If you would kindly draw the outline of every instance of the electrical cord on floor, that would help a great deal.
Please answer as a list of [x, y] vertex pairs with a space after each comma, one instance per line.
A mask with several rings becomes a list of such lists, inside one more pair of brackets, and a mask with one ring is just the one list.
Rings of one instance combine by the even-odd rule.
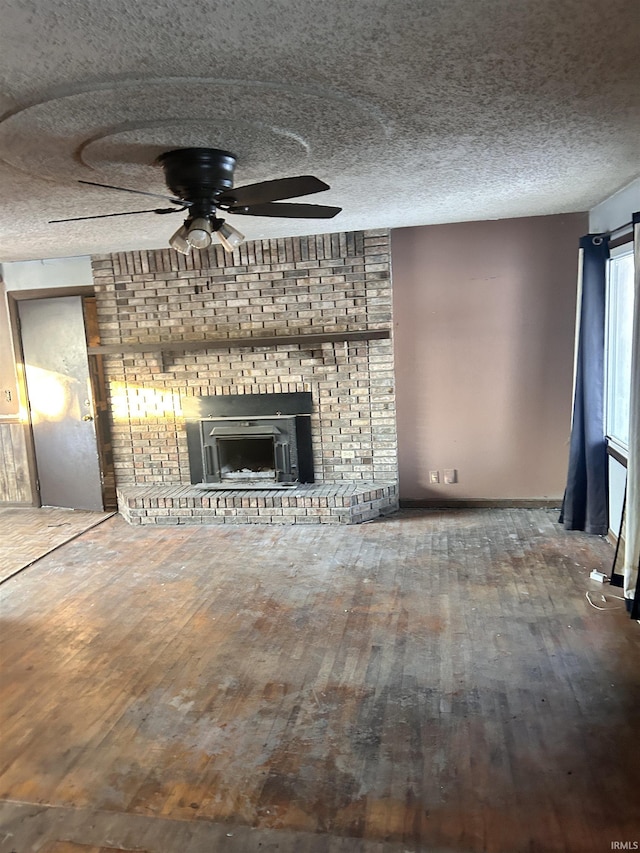
[[[602, 607], [594, 603], [591, 598], [591, 594], [588, 590], [585, 594], [587, 600], [591, 606], [598, 610], [604, 611], [611, 610], [619, 610], [624, 608], [618, 606], [608, 607]], [[625, 600], [622, 596], [612, 595], [609, 597], [624, 601]], [[607, 602], [607, 598], [601, 594], [602, 601]]]

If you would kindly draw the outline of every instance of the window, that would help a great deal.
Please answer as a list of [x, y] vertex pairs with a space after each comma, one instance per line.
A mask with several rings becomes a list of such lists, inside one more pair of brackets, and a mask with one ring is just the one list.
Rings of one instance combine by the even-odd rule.
[[609, 264], [607, 296], [606, 379], [606, 428], [608, 438], [623, 449], [628, 449], [629, 437], [631, 372], [634, 287], [634, 259], [631, 247], [624, 246], [613, 251]]

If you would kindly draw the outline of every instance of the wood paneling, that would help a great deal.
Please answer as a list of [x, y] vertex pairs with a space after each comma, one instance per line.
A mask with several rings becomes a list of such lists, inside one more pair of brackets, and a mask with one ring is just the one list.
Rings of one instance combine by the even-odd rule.
[[19, 411], [19, 397], [12, 342], [12, 333], [5, 284], [0, 280], [0, 416], [17, 416]]
[[[117, 510], [117, 502], [110, 415], [108, 404], [108, 393], [105, 380], [105, 373], [102, 355], [88, 355], [88, 363], [94, 403], [96, 438], [101, 472], [103, 505], [106, 510]], [[85, 296], [83, 302], [85, 328], [89, 347], [96, 346], [100, 343], [100, 335], [97, 316], [96, 301], [94, 296]]]
[[0, 504], [32, 505], [34, 502], [28, 457], [27, 428], [24, 424], [13, 422], [0, 422]]
[[[26, 851], [57, 840], [162, 853], [259, 850], [312, 851], [344, 850], [447, 851], [451, 853], [599, 853], [615, 842], [639, 839], [637, 739], [640, 633], [612, 591], [588, 580], [592, 568], [608, 569], [613, 551], [603, 539], [561, 530], [552, 511], [520, 510], [403, 511], [388, 519], [355, 527], [297, 526], [129, 527], [119, 518], [110, 519], [6, 582], [1, 601], [5, 670], [0, 686], [0, 794], [9, 800], [3, 830], [14, 832], [7, 850]], [[605, 612], [591, 607], [584, 595], [606, 596]]]

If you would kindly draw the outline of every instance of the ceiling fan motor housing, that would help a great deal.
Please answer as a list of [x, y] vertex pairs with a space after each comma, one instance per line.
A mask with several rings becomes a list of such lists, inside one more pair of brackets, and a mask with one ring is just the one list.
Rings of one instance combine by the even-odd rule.
[[[212, 213], [216, 196], [233, 187], [233, 174], [238, 159], [231, 152], [208, 148], [185, 148], [167, 152], [159, 156], [158, 161], [163, 167], [168, 188], [177, 196], [198, 206], [203, 214]], [[210, 211], [204, 210], [210, 206]]]

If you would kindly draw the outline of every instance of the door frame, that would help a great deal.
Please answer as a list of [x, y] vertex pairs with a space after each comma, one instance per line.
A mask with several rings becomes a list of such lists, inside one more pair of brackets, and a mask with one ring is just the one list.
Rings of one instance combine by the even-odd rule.
[[[13, 339], [15, 364], [20, 405], [26, 416], [25, 426], [27, 433], [27, 454], [31, 484], [32, 506], [42, 507], [37, 470], [37, 464], [26, 378], [19, 312], [19, 303], [29, 300], [70, 296], [91, 297], [95, 296], [95, 289], [91, 286], [63, 287], [7, 291], [10, 326]], [[101, 438], [105, 433], [96, 429], [96, 438], [102, 486], [102, 496], [103, 508], [115, 509], [115, 489], [113, 486], [113, 470], [108, 470], [109, 462], [108, 448], [101, 446]], [[95, 385], [94, 378], [103, 366], [99, 363], [91, 363], [90, 372], [93, 398], [97, 400], [101, 396]], [[109, 420], [109, 412], [105, 409], [103, 416]], [[88, 346], [86, 339], [87, 332], [85, 320], [85, 341]], [[88, 354], [89, 360], [94, 358]]]

